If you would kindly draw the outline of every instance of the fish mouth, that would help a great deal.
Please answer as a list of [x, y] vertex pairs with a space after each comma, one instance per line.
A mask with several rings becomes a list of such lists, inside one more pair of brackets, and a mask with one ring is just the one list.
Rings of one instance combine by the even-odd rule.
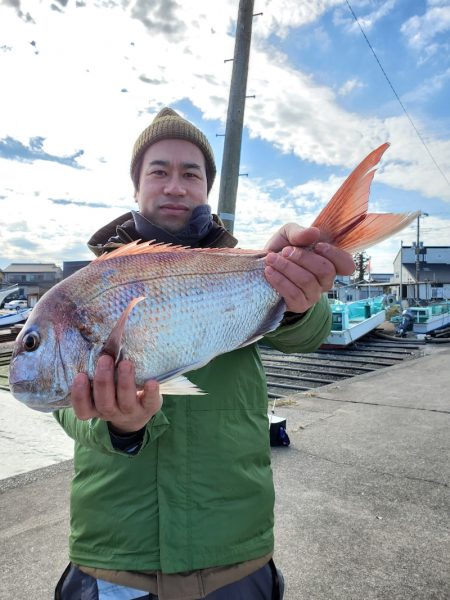
[[70, 395], [66, 395], [51, 401], [48, 400], [49, 393], [38, 393], [33, 387], [33, 381], [22, 380], [20, 381], [10, 382], [10, 390], [12, 394], [16, 399], [30, 408], [42, 412], [51, 412], [60, 408], [63, 408], [71, 406], [70, 399]]
[[11, 390], [14, 395], [18, 394], [18, 395], [26, 393], [30, 391], [30, 382], [28, 381], [11, 381], [10, 379], [10, 384], [9, 386]]
[[45, 407], [45, 412], [48, 412], [56, 410], [62, 408], [66, 408], [71, 406], [70, 398], [71, 397], [67, 396], [65, 398], [48, 403]]

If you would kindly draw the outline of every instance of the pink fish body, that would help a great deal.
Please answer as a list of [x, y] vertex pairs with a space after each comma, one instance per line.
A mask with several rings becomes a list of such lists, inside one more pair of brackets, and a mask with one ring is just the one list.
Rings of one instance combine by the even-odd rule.
[[70, 389], [75, 373], [86, 372], [92, 379], [98, 357], [105, 351], [118, 357], [130, 359], [135, 363], [137, 384], [142, 386], [146, 379], [158, 379], [163, 393], [199, 393], [196, 389], [179, 376], [206, 364], [215, 356], [252, 342], [278, 326], [285, 309], [284, 302], [264, 278], [264, 262], [260, 254], [236, 250], [193, 250], [161, 245], [133, 244], [128, 247], [94, 261], [53, 288], [39, 301], [18, 338], [10, 369], [10, 388], [16, 398], [39, 410], [50, 410], [69, 405]]

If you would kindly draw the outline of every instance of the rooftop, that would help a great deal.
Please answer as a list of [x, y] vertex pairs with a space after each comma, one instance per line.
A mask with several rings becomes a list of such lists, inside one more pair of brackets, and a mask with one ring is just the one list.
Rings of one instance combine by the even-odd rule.
[[2, 271], [5, 273], [31, 273], [54, 272], [60, 272], [62, 269], [53, 263], [12, 263]]

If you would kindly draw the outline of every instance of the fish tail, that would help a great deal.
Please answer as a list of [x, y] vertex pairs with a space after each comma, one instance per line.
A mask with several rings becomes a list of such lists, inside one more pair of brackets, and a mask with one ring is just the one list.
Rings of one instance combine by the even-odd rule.
[[359, 252], [371, 246], [384, 240], [403, 229], [416, 219], [420, 211], [411, 213], [397, 214], [391, 213], [367, 214], [363, 220], [340, 238], [338, 244], [339, 248], [351, 253]]
[[370, 188], [378, 163], [390, 144], [386, 142], [374, 150], [354, 169], [315, 220], [312, 226], [319, 228], [321, 232], [319, 241], [329, 242], [349, 252], [355, 252], [366, 248], [387, 238], [410, 224], [417, 216], [418, 212], [401, 214], [367, 214]]

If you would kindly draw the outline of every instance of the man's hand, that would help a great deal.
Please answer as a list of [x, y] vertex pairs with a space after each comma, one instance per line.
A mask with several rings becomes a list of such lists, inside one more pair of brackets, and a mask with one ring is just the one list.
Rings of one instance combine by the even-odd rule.
[[[308, 228], [303, 228], [295, 224], [291, 223], [282, 227], [269, 241], [264, 248], [270, 252], [266, 258], [265, 276], [272, 287], [284, 298], [288, 311], [302, 313], [318, 302], [322, 294], [332, 288], [336, 275], [351, 275], [356, 269], [351, 255], [343, 250], [326, 243], [320, 242], [316, 243], [320, 235], [319, 229], [314, 227]], [[315, 243], [314, 250], [310, 249]]]
[[76, 415], [81, 421], [96, 417], [109, 422], [117, 434], [124, 434], [134, 432], [139, 430], [147, 424], [152, 417], [162, 407], [162, 397], [159, 392], [159, 384], [155, 381], [146, 381], [143, 391], [136, 391], [134, 366], [131, 361], [123, 360], [117, 366], [117, 386], [114, 379], [114, 362], [111, 356], [104, 355], [99, 358], [93, 382], [93, 392], [91, 396], [91, 388], [89, 380], [85, 373], [80, 373], [76, 375], [71, 391], [71, 402]]

